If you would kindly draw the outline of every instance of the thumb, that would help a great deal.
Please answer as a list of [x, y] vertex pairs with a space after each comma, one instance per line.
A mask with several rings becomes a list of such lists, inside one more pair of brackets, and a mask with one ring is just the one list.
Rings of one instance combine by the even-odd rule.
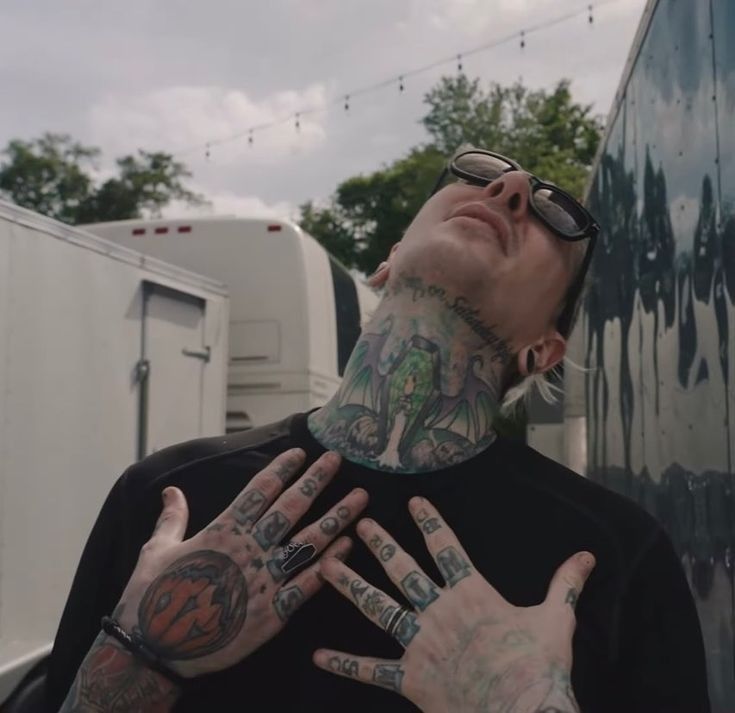
[[557, 608], [571, 607], [572, 611], [576, 608], [576, 604], [586, 582], [595, 565], [595, 558], [591, 553], [585, 551], [577, 553], [564, 562], [556, 571], [551, 581], [545, 603]]
[[159, 517], [151, 539], [159, 541], [182, 542], [188, 521], [188, 507], [186, 499], [182, 491], [176, 487], [167, 487], [162, 493], [163, 509]]

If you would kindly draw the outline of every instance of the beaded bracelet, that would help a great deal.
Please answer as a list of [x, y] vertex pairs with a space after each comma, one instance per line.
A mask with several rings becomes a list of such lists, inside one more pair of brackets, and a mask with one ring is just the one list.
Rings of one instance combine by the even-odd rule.
[[104, 632], [113, 637], [128, 651], [136, 658], [141, 661], [148, 667], [160, 674], [179, 687], [184, 687], [189, 680], [181, 676], [162, 663], [161, 659], [149, 648], [137, 632], [131, 635], [124, 631], [118, 622], [107, 616], [101, 618], [101, 625]]

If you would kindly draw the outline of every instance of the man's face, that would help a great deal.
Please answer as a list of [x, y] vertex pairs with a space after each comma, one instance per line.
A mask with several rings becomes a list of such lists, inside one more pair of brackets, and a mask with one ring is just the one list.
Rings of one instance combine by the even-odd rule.
[[427, 285], [439, 285], [453, 295], [465, 297], [488, 325], [495, 325], [497, 331], [515, 351], [554, 331], [553, 322], [565, 293], [572, 279], [573, 265], [573, 244], [561, 239], [546, 228], [529, 210], [530, 186], [527, 172], [515, 171], [505, 174], [483, 188], [462, 183], [451, 183], [429, 199], [411, 223], [391, 261], [390, 281], [402, 272], [421, 277]]

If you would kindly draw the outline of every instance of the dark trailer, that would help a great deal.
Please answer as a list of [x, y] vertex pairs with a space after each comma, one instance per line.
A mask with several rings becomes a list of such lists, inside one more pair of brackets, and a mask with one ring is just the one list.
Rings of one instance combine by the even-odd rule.
[[588, 372], [566, 378], [585, 381], [588, 476], [631, 497], [662, 521], [682, 558], [698, 606], [707, 651], [712, 705], [716, 713], [735, 712], [735, 674], [733, 662], [733, 567], [735, 563], [735, 501], [733, 472], [735, 441], [735, 0], [652, 0], [647, 4], [610, 117], [588, 190], [587, 202], [603, 226], [586, 306], [581, 349]]

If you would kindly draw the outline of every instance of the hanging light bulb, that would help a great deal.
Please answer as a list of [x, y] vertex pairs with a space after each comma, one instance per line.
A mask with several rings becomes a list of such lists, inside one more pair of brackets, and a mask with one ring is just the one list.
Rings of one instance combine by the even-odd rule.
[[205, 148], [205, 158], [208, 162], [210, 158], [210, 144], [208, 143], [206, 143]]
[[254, 142], [253, 135], [253, 129], [249, 130], [248, 141], [249, 146], [252, 147]]
[[458, 73], [462, 73], [463, 71], [462, 56], [463, 55], [459, 54], [457, 56], [457, 69]]
[[403, 92], [405, 88], [404, 83], [403, 77], [402, 74], [399, 78], [399, 92]]
[[300, 114], [297, 112], [295, 115], [295, 128], [297, 132], [300, 131]]
[[520, 48], [523, 50], [525, 47], [525, 31], [521, 31], [520, 34]]
[[349, 112], [350, 106], [350, 97], [349, 95], [345, 95], [344, 102], [344, 108], [345, 112]]
[[593, 6], [590, 4], [588, 7], [589, 14], [588, 19], [589, 24], [592, 25], [594, 20], [593, 15]]

